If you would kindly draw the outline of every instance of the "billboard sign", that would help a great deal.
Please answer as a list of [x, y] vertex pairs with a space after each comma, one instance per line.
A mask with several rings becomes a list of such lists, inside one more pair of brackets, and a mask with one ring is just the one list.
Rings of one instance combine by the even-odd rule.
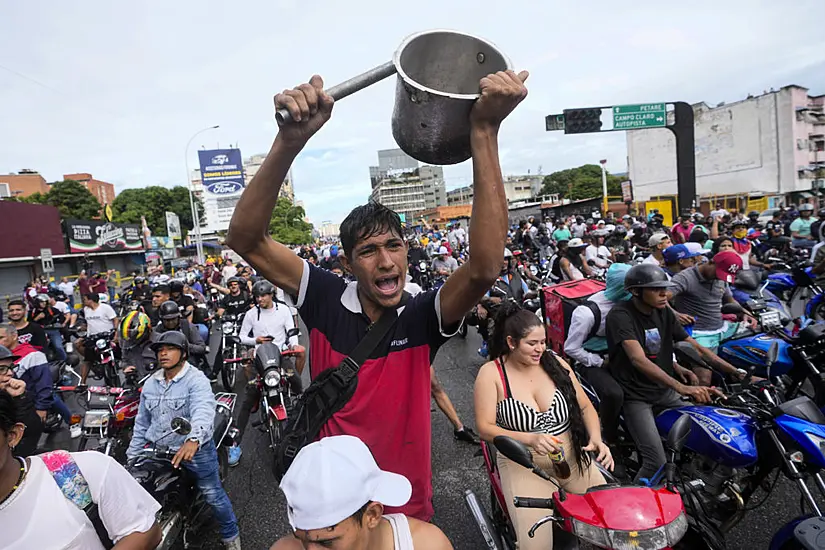
[[75, 220], [67, 220], [66, 225], [66, 232], [69, 242], [69, 252], [74, 253], [103, 252], [137, 250], [143, 250], [142, 233], [139, 225], [125, 224], [119, 224], [96, 220], [87, 221]]
[[179, 218], [177, 214], [172, 212], [165, 212], [167, 229], [167, 235], [171, 238], [175, 238], [180, 239], [182, 238]]
[[621, 182], [622, 198], [625, 203], [633, 201], [633, 196], [632, 185], [631, 181], [627, 180]]
[[230, 195], [240, 192], [244, 186], [243, 168], [241, 154], [239, 149], [218, 149], [214, 150], [198, 150], [202, 183], [206, 192], [215, 195]]

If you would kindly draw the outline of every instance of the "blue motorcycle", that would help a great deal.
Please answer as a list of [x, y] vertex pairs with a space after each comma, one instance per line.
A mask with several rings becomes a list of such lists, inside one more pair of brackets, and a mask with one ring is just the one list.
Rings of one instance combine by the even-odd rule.
[[769, 310], [773, 310], [779, 312], [781, 326], [786, 326], [792, 319], [784, 304], [775, 294], [768, 289], [770, 285], [770, 281], [766, 280], [763, 284], [760, 272], [753, 270], [743, 270], [738, 272], [734, 283], [730, 288], [733, 297], [742, 307], [747, 307], [748, 302], [754, 299], [762, 300]]
[[803, 262], [792, 266], [782, 262], [776, 258], [769, 258], [769, 260], [788, 272], [782, 272], [772, 273], [768, 276], [766, 289], [775, 295], [780, 297], [789, 305], [803, 292], [807, 292], [810, 297], [805, 306], [805, 316], [817, 320], [825, 320], [825, 297], [822, 286], [818, 284], [812, 267]]
[[[771, 550], [804, 548], [794, 535], [794, 528], [812, 515], [822, 517], [822, 509], [807, 485], [813, 479], [821, 496], [825, 499], [825, 481], [821, 475], [825, 465], [825, 415], [806, 395], [783, 403], [778, 389], [767, 381], [752, 383], [750, 373], [741, 384], [728, 386], [727, 398], [712, 405], [694, 405], [686, 402], [684, 407], [665, 410], [656, 416], [657, 429], [663, 438], [674, 439], [673, 429], [684, 441], [684, 449], [651, 479], [644, 481], [651, 486], [657, 486], [674, 476], [673, 468], [691, 526], [701, 532], [707, 547], [720, 550], [726, 548], [725, 534], [742, 520], [745, 514], [766, 501], [779, 476], [783, 475], [797, 485], [803, 497], [803, 505], [800, 516], [778, 530], [771, 541]], [[690, 343], [680, 342], [675, 349], [678, 362], [683, 366], [710, 368]], [[778, 344], [767, 350], [766, 363], [769, 370], [778, 356]], [[763, 499], [754, 504], [751, 500], [757, 488], [770, 486]], [[631, 473], [637, 465], [627, 459], [625, 464]], [[591, 387], [586, 386], [587, 394], [598, 400]], [[689, 429], [685, 429], [685, 417], [690, 420]]]

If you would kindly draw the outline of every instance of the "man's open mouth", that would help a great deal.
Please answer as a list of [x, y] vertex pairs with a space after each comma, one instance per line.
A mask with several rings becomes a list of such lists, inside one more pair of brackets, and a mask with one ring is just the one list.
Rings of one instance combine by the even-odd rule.
[[376, 279], [375, 285], [380, 293], [385, 296], [391, 296], [395, 295], [399, 287], [400, 281], [400, 277], [396, 275], [389, 275]]

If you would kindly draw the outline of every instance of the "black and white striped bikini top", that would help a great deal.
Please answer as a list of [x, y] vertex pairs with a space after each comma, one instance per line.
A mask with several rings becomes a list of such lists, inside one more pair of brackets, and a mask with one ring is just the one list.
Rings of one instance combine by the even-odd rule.
[[552, 435], [561, 435], [569, 429], [570, 424], [568, 406], [567, 402], [562, 393], [556, 388], [551, 404], [547, 411], [538, 411], [534, 408], [513, 398], [503, 361], [498, 358], [495, 362], [499, 371], [505, 391], [505, 399], [497, 403], [496, 410], [496, 422], [499, 427], [509, 430], [521, 432], [544, 433]]

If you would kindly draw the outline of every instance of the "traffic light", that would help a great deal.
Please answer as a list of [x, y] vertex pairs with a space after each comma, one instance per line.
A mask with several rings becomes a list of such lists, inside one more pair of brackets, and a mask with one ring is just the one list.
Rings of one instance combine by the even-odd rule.
[[565, 124], [565, 134], [600, 132], [602, 124], [601, 119], [601, 109], [595, 108], [587, 108], [585, 109], [572, 109], [564, 110]]

